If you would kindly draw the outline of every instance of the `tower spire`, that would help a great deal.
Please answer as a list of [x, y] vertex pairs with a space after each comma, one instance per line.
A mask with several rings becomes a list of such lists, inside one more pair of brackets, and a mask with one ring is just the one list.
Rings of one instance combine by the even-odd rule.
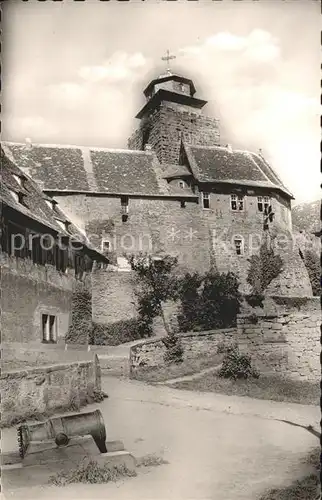
[[169, 75], [173, 74], [171, 73], [170, 64], [170, 60], [172, 60], [176, 58], [176, 56], [170, 54], [169, 50], [166, 51], [166, 56], [161, 57], [162, 60], [167, 62], [167, 67], [166, 71]]

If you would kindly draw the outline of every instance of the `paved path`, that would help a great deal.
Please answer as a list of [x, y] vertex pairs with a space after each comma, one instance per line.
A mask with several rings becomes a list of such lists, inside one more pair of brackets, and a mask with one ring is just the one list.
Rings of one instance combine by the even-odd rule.
[[[162, 455], [170, 464], [144, 470], [135, 478], [126, 479], [120, 483], [103, 485], [75, 485], [63, 488], [46, 487], [42, 489], [33, 486], [34, 476], [29, 476], [28, 488], [17, 488], [18, 482], [14, 485], [6, 485], [6, 475], [1, 479], [6, 493], [4, 498], [25, 499], [53, 499], [88, 500], [109, 498], [114, 500], [255, 500], [266, 488], [275, 487], [290, 482], [304, 472], [299, 462], [305, 453], [318, 445], [317, 439], [304, 430], [275, 420], [284, 419], [305, 425], [313, 424], [318, 429], [319, 407], [264, 401], [241, 397], [183, 391], [163, 386], [151, 386], [135, 381], [119, 380], [109, 377], [103, 377], [103, 388], [110, 396], [100, 406], [103, 413], [109, 439], [123, 439], [126, 448], [138, 457], [148, 453]], [[3, 433], [2, 446], [3, 451], [11, 449], [15, 438], [12, 430]], [[21, 475], [20, 486], [27, 480]], [[84, 411], [95, 408], [86, 407]]]
[[166, 380], [162, 382], [158, 382], [157, 385], [169, 385], [175, 384], [179, 382], [182, 382], [196, 380], [201, 378], [205, 375], [219, 371], [222, 365], [223, 364], [218, 364], [218, 365], [208, 368], [205, 369], [201, 371], [191, 375], [187, 375], [179, 377]]

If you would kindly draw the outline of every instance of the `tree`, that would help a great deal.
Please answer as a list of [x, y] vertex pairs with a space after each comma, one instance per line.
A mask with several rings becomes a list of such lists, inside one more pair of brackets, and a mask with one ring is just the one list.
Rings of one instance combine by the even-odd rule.
[[137, 274], [140, 286], [137, 292], [139, 314], [143, 322], [151, 326], [154, 317], [161, 316], [168, 338], [163, 339], [164, 344], [167, 348], [167, 352], [165, 357], [166, 361], [182, 361], [183, 351], [180, 340], [174, 331], [172, 331], [167, 321], [164, 313], [163, 304], [169, 300], [176, 300], [178, 297], [178, 280], [173, 272], [177, 265], [177, 258], [167, 255], [161, 258], [152, 256], [145, 254], [136, 255], [132, 255], [129, 259], [131, 267]]

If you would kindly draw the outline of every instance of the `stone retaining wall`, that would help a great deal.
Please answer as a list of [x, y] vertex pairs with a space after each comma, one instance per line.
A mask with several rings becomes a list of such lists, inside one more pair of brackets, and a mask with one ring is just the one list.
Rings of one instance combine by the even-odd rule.
[[317, 380], [321, 379], [320, 353], [321, 349], [320, 342], [320, 330], [321, 318], [319, 301], [315, 298], [310, 300], [306, 307], [302, 306], [292, 307], [286, 304], [278, 313], [262, 311], [252, 315], [238, 315], [238, 342], [241, 351], [249, 352], [260, 370], [265, 372], [270, 371], [292, 379]]
[[84, 361], [65, 364], [46, 366], [2, 373], [0, 380], [1, 402], [1, 426], [11, 426], [20, 419], [26, 419], [36, 415], [50, 413], [56, 410], [75, 410], [79, 407], [92, 401], [95, 391], [101, 390], [101, 381], [100, 368], [96, 355], [94, 361]]
[[[192, 332], [180, 334], [182, 340], [182, 344], [184, 348], [184, 359], [187, 360], [202, 356], [212, 355], [216, 353], [218, 344], [225, 342], [231, 343], [235, 337], [236, 333], [236, 329], [233, 328], [203, 332]], [[164, 363], [164, 356], [166, 349], [161, 338], [138, 341], [138, 343], [130, 349], [130, 371], [133, 372], [139, 367], [147, 366], [152, 367], [159, 366]]]
[[[263, 308], [250, 308], [238, 316], [236, 329], [218, 330], [203, 332], [193, 332], [186, 334], [182, 334], [182, 341], [185, 351], [184, 355], [186, 359], [215, 354], [219, 344], [229, 344], [236, 342], [242, 352], [250, 353], [254, 363], [262, 373], [274, 373], [287, 378], [317, 381], [321, 379], [320, 355], [320, 330], [321, 318], [319, 298], [289, 297], [271, 297], [266, 299]], [[140, 366], [155, 367], [164, 363], [163, 357], [165, 352], [163, 341], [159, 338], [140, 342], [131, 348], [130, 359], [130, 369], [133, 373]]]

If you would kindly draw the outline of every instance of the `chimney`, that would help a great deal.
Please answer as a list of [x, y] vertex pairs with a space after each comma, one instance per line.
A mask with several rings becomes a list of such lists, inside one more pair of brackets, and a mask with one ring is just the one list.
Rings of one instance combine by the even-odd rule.
[[262, 150], [263, 149], [259, 148], [258, 153], [261, 157], [262, 155]]
[[233, 152], [232, 145], [231, 144], [227, 144], [226, 147], [229, 152]]
[[147, 142], [144, 146], [144, 150], [147, 151], [152, 151], [152, 145], [148, 143]]

